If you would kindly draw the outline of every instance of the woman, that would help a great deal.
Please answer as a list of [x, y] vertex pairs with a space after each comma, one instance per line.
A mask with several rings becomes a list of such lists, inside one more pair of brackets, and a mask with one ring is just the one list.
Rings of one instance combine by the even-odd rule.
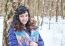
[[38, 28], [34, 25], [36, 24], [32, 23], [34, 21], [31, 21], [31, 19], [29, 11], [27, 7], [23, 6], [19, 6], [16, 10], [15, 14], [13, 18], [13, 20], [11, 26], [9, 30], [9, 38], [8, 36], [9, 42], [9, 46], [44, 46], [44, 43], [40, 36], [39, 32], [38, 34]]

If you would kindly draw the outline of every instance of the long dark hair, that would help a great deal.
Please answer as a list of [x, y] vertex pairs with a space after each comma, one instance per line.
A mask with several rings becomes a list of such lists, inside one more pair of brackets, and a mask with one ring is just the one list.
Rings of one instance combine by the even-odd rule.
[[24, 14], [27, 10], [28, 14], [28, 18], [29, 17], [28, 21], [25, 26], [26, 26], [27, 29], [30, 29], [30, 16], [29, 9], [27, 7], [20, 5], [22, 6], [20, 6], [15, 10], [15, 14], [13, 18], [13, 20], [11, 26], [15, 28], [16, 31], [22, 31], [21, 28], [22, 30], [24, 26], [23, 25], [20, 21], [19, 19], [19, 15], [22, 14]]

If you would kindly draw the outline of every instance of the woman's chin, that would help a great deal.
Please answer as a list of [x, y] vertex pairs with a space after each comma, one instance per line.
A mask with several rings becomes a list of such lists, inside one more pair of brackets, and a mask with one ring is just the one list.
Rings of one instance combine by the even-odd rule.
[[27, 24], [25, 23], [27, 22], [23, 23], [23, 25]]

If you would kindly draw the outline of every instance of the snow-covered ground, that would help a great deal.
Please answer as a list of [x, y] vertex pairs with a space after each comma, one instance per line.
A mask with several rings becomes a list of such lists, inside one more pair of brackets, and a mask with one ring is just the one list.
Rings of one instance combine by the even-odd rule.
[[2, 45], [3, 35], [3, 28], [4, 24], [3, 23], [4, 17], [2, 16], [0, 16], [0, 46], [4, 46]]
[[[62, 19], [61, 16], [58, 16], [58, 21], [56, 23], [56, 17], [55, 16], [51, 18], [51, 20], [48, 19], [51, 17], [46, 16], [48, 17], [44, 17], [43, 20], [43, 22], [42, 26], [39, 26], [40, 30], [39, 31], [44, 41], [45, 46], [65, 46], [65, 19]], [[41, 16], [40, 19], [41, 21]], [[49, 25], [50, 25], [50, 26], [49, 27]]]

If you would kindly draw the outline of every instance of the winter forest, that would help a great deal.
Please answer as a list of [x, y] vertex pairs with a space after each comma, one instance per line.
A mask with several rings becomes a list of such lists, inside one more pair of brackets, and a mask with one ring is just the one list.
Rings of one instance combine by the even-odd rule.
[[12, 21], [12, 19], [14, 15], [16, 8], [20, 5], [24, 5], [28, 7], [29, 8], [31, 17], [32, 17], [38, 22], [36, 24], [39, 28], [39, 30], [42, 30], [38, 32], [40, 33], [42, 38], [43, 38], [45, 46], [65, 46], [65, 27], [64, 29], [65, 25], [65, 0], [0, 0], [0, 35], [1, 39], [0, 37], [1, 43], [0, 41], [0, 46], [8, 46], [8, 30], [10, 26], [10, 23], [8, 22]]

